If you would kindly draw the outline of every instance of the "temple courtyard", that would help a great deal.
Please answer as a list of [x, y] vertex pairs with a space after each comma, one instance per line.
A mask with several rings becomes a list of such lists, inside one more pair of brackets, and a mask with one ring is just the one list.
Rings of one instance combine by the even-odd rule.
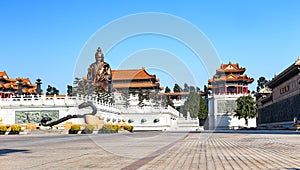
[[295, 169], [300, 168], [300, 132], [290, 131], [208, 131], [204, 132], [185, 133], [181, 132], [172, 133], [150, 132], [121, 133], [113, 134], [73, 135], [46, 134], [32, 135], [10, 135], [0, 136], [0, 165], [1, 169], [129, 169], [236, 169]]

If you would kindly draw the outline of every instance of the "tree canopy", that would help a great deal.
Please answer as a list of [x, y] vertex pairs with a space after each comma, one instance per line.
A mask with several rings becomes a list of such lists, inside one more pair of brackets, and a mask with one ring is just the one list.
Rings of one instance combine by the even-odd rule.
[[68, 95], [72, 95], [73, 93], [73, 87], [71, 85], [67, 85], [67, 93]]
[[167, 107], [168, 105], [174, 108], [174, 102], [173, 104], [172, 100], [170, 100], [168, 96], [164, 95], [162, 97], [161, 106], [163, 107]]
[[124, 104], [123, 102], [125, 108], [128, 108], [130, 104], [130, 95], [128, 90], [122, 90], [122, 95], [121, 93], [123, 100]]
[[235, 111], [236, 112], [234, 116], [239, 118], [240, 119], [244, 118], [246, 126], [248, 126], [248, 119], [251, 118], [256, 118], [258, 116], [258, 112], [256, 103], [253, 97], [249, 95], [247, 96], [243, 96], [239, 97], [236, 101], [237, 103], [237, 107]]
[[167, 86], [166, 85], [165, 93], [170, 93], [171, 91], [169, 87]]
[[267, 81], [265, 77], [259, 77], [259, 79], [257, 81], [257, 92], [258, 92], [263, 88], [264, 88], [266, 84], [268, 81], [268, 79]]
[[50, 85], [49, 84], [46, 90], [46, 92], [47, 90], [46, 95], [55, 95], [53, 94], [58, 95], [59, 95], [59, 90], [55, 88], [57, 87], [53, 87]]
[[208, 114], [208, 110], [207, 109], [205, 100], [203, 99], [201, 95], [200, 95], [196, 92], [190, 92], [187, 99], [184, 104], [184, 107], [187, 112], [189, 112], [191, 117], [194, 118], [198, 117], [200, 119], [204, 119], [206, 118]]
[[138, 101], [139, 101], [138, 105], [141, 107], [145, 106], [144, 105], [143, 101], [144, 99], [144, 94], [142, 89], [140, 88], [138, 92]]
[[182, 89], [176, 82], [173, 89], [173, 92], [182, 92]]
[[184, 83], [184, 87], [183, 92], [189, 92], [190, 88], [187, 83]]

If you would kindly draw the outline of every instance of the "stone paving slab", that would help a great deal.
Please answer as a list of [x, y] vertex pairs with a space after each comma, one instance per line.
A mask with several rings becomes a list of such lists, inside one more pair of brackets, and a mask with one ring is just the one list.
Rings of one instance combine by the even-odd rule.
[[75, 135], [68, 135], [0, 136], [0, 169], [125, 169], [139, 169], [143, 170], [150, 169], [257, 169], [292, 169], [300, 168], [300, 134], [288, 134], [282, 133], [278, 134], [224, 133], [156, 133], [142, 132], [144, 133], [122, 134]]

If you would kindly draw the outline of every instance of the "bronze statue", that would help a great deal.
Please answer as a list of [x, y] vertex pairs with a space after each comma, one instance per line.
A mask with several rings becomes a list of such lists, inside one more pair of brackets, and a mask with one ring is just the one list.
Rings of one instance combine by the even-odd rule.
[[111, 80], [111, 76], [112, 77], [110, 65], [108, 63], [104, 62], [104, 56], [99, 46], [95, 54], [95, 58], [96, 62], [95, 62], [89, 66], [88, 70], [87, 79], [92, 82], [95, 89], [97, 91], [103, 92], [110, 93], [110, 88], [109, 88]]

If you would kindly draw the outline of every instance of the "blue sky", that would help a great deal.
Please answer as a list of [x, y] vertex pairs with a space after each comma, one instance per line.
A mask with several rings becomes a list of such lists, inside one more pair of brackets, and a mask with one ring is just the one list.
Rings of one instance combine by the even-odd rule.
[[[49, 84], [58, 88], [61, 93], [66, 93], [66, 84], [73, 84], [74, 72], [78, 66], [84, 47], [92, 38], [95, 33], [114, 21], [127, 16], [147, 12], [153, 12], [167, 14], [178, 17], [192, 24], [205, 35], [216, 51], [222, 63], [233, 62], [247, 68], [246, 75], [257, 79], [261, 76], [271, 79], [274, 75], [279, 73], [293, 63], [300, 55], [300, 1], [294, 0], [248, 0], [240, 1], [236, 0], [218, 1], [190, 1], [168, 0], [163, 1], [155, 0], [136, 0], [128, 1], [114, 0], [110, 1], [48, 0], [43, 1], [31, 0], [1, 0], [0, 5], [0, 44], [1, 48], [0, 53], [0, 71], [6, 70], [10, 77], [29, 77], [33, 83], [37, 77], [43, 79], [43, 89]], [[123, 62], [129, 57], [146, 55], [148, 49], [159, 49], [151, 51], [160, 51], [159, 55], [164, 51], [175, 56], [180, 61], [185, 63], [195, 80], [187, 83], [199, 86], [202, 90], [209, 77], [205, 69], [205, 65], [195, 58], [195, 54], [178, 41], [163, 36], [146, 34], [139, 36], [133, 36], [117, 44], [109, 51], [104, 51], [106, 62], [111, 64], [112, 69], [124, 68]], [[172, 88], [177, 79], [167, 70], [162, 69], [158, 66], [143, 65], [151, 74], [155, 74], [160, 78], [162, 86], [168, 86]], [[84, 56], [87, 61], [93, 61], [94, 55]], [[250, 85], [250, 90], [256, 90], [256, 81]], [[154, 60], [162, 63], [163, 59], [156, 56]], [[96, 47], [104, 44], [95, 44], [95, 50], [90, 53], [95, 54]], [[183, 87], [183, 79], [178, 82]], [[171, 66], [180, 69], [181, 65]], [[132, 27], [138, 26], [132, 23]]]

